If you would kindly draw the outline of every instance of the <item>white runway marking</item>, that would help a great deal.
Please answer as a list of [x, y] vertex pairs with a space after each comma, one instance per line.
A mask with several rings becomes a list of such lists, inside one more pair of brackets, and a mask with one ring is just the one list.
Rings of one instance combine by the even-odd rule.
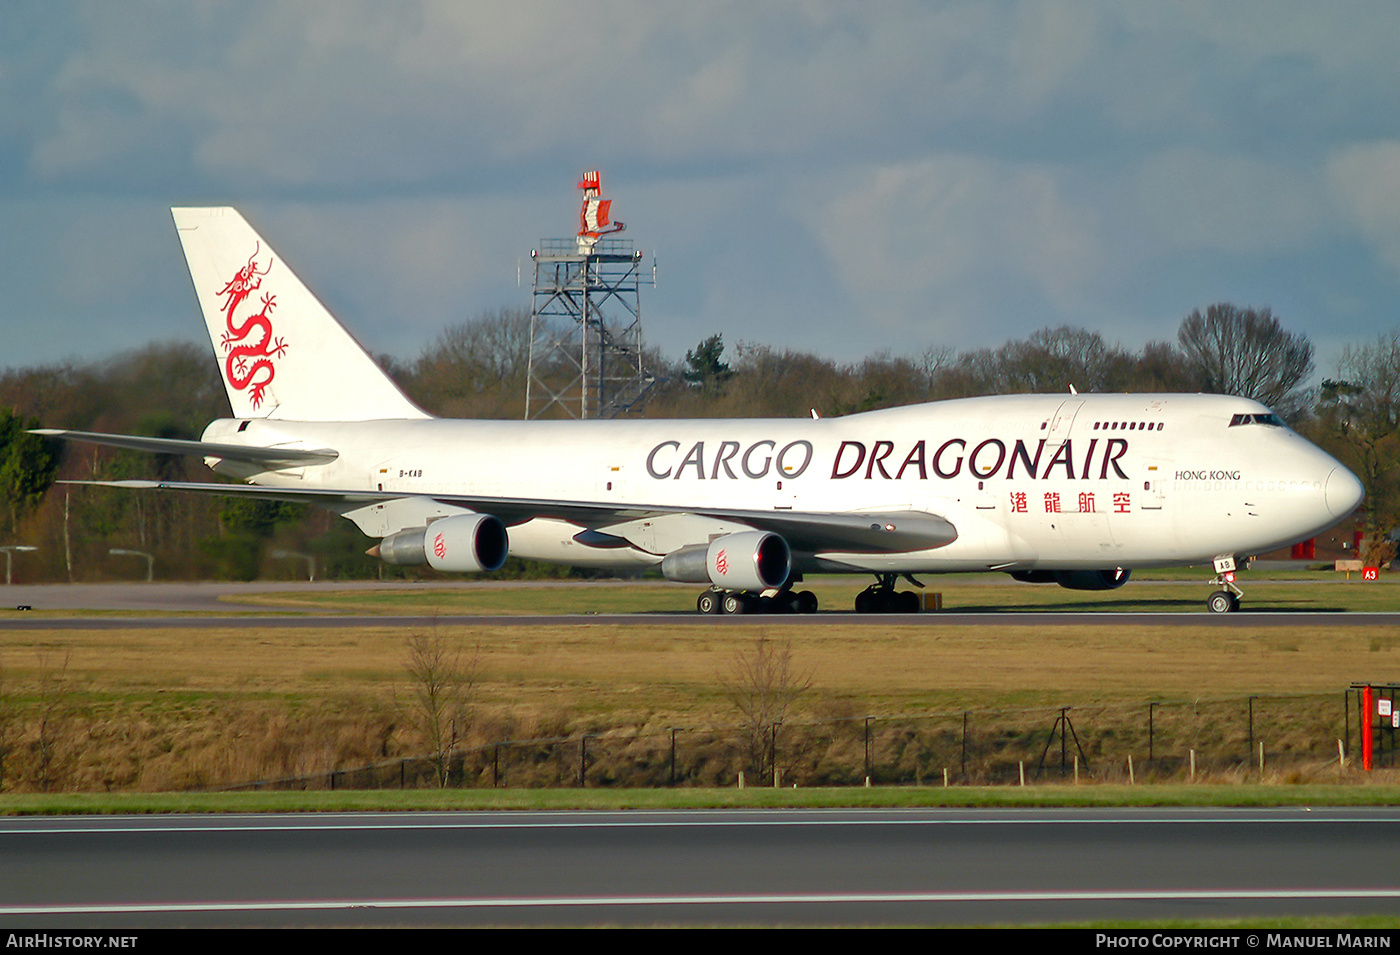
[[249, 912], [264, 911], [327, 911], [361, 909], [510, 909], [564, 907], [653, 907], [658, 906], [916, 903], [955, 903], [1265, 900], [1360, 900], [1400, 898], [1400, 887], [1380, 889], [1280, 890], [998, 892], [978, 893], [773, 894], [689, 896], [542, 897], [532, 898], [363, 899], [186, 903], [85, 904], [0, 907], [1, 916], [33, 916], [119, 914]]

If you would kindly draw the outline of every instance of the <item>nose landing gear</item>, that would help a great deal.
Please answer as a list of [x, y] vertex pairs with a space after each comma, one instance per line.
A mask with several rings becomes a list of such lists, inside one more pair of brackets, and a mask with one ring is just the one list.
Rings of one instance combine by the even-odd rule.
[[1217, 590], [1210, 595], [1206, 605], [1211, 613], [1228, 613], [1238, 611], [1240, 602], [1240, 595], [1226, 590]]
[[1234, 583], [1235, 577], [1236, 561], [1233, 555], [1225, 555], [1214, 559], [1214, 566], [1217, 574], [1212, 582], [1220, 588], [1211, 593], [1207, 600], [1207, 609], [1213, 613], [1230, 613], [1238, 611], [1243, 594], [1239, 587]]

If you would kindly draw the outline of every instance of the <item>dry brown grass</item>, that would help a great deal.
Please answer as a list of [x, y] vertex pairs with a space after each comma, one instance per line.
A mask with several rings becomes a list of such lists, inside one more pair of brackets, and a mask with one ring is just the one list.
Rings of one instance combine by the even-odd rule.
[[[1400, 645], [1387, 627], [1136, 627], [948, 626], [932, 621], [910, 626], [802, 626], [784, 620], [711, 628], [649, 620], [635, 624], [522, 627], [445, 627], [446, 634], [480, 650], [473, 741], [575, 733], [665, 732], [666, 728], [732, 726], [736, 718], [719, 685], [736, 652], [762, 635], [791, 641], [794, 659], [813, 679], [806, 717], [813, 719], [1070, 705], [1083, 714], [1095, 706], [1123, 724], [1123, 745], [1139, 746], [1141, 712], [1148, 700], [1194, 701], [1276, 694], [1336, 694], [1356, 680], [1394, 678]], [[84, 630], [6, 633], [0, 645], [6, 692], [19, 708], [3, 783], [23, 788], [35, 736], [31, 721], [43, 676], [39, 660], [64, 657], [60, 789], [168, 789], [326, 770], [422, 750], [393, 713], [392, 698], [406, 694], [405, 629], [365, 626], [321, 629], [276, 628]], [[1176, 740], [1209, 736], [1215, 731], [1191, 724], [1180, 710], [1158, 712]], [[936, 769], [922, 764], [915, 746], [905, 762], [921, 775]], [[1035, 717], [1033, 731], [1043, 737], [1050, 719]]]

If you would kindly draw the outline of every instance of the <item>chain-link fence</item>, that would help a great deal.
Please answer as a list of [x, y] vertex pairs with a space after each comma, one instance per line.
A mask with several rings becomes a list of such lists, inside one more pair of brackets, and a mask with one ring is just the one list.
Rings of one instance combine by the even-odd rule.
[[[447, 786], [471, 788], [610, 787], [614, 788], [721, 787], [743, 783], [751, 786], [998, 785], [1040, 781], [1163, 781], [1267, 779], [1300, 782], [1336, 770], [1341, 752], [1349, 755], [1358, 738], [1356, 705], [1350, 694], [1153, 701], [1145, 704], [950, 711], [720, 728], [674, 728], [658, 734], [615, 732], [497, 742], [450, 753], [445, 766]], [[437, 785], [437, 764], [429, 758], [408, 758], [314, 775], [253, 782], [226, 788], [335, 789], [423, 788]]]

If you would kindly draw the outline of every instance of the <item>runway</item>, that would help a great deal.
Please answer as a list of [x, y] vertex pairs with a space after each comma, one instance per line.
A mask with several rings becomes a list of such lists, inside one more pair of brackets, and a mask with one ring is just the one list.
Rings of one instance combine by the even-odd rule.
[[1184, 919], [1400, 913], [1400, 883], [1393, 863], [1400, 848], [1400, 809], [886, 810], [525, 813], [443, 813], [0, 819], [0, 917], [9, 928], [112, 928], [171, 926], [604, 925], [927, 925], [1052, 923], [1090, 919]]
[[[864, 615], [846, 611], [825, 611], [809, 615], [703, 615], [690, 611], [613, 614], [600, 613], [511, 615], [487, 614], [336, 614], [233, 603], [224, 598], [252, 595], [319, 593], [341, 590], [423, 593], [427, 589], [449, 591], [494, 588], [578, 587], [580, 582], [454, 582], [386, 584], [360, 581], [339, 583], [200, 583], [21, 585], [0, 588], [0, 608], [28, 607], [43, 614], [31, 615], [10, 610], [0, 615], [0, 630], [91, 630], [245, 628], [421, 627], [434, 624], [509, 627], [586, 625], [749, 626], [756, 624], [797, 627], [918, 625], [931, 626], [981, 625], [1010, 618], [1024, 625], [1114, 626], [1137, 625], [1234, 627], [1255, 626], [1393, 625], [1400, 622], [1400, 613], [1313, 611], [1277, 612], [1243, 609], [1230, 615], [1201, 612], [1049, 612], [1011, 609], [994, 611]], [[635, 586], [635, 582], [597, 581], [586, 587]], [[92, 616], [93, 612], [119, 613], [123, 616]], [[680, 585], [690, 595], [695, 585]]]
[[782, 626], [786, 627], [841, 626], [943, 626], [1005, 624], [1010, 622], [1028, 626], [1113, 626], [1141, 625], [1233, 628], [1267, 626], [1393, 625], [1400, 622], [1400, 613], [1235, 613], [1230, 615], [1166, 613], [946, 613], [863, 615], [848, 612], [805, 615], [704, 616], [693, 612], [669, 614], [592, 614], [511, 616], [489, 615], [276, 615], [128, 617], [16, 617], [0, 619], [0, 631], [43, 631], [165, 629], [348, 628], [429, 628], [433, 626], [483, 626], [512, 628], [550, 626], [702, 626], [707, 627]]

